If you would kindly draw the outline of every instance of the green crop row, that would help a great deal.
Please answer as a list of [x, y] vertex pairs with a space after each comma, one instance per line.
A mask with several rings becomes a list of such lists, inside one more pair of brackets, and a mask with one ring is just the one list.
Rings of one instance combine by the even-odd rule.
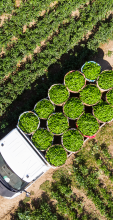
[[95, 219], [95, 216], [85, 210], [84, 204], [83, 202], [83, 198], [76, 195], [78, 194], [74, 193], [73, 192], [71, 188], [72, 186], [72, 176], [67, 173], [69, 172], [65, 169], [63, 168], [54, 172], [52, 177], [54, 181], [53, 181], [50, 183], [49, 181], [45, 181], [41, 186], [40, 188], [46, 192], [50, 197], [51, 199], [55, 199], [57, 201], [56, 204], [57, 209], [59, 214], [61, 214], [67, 218], [65, 219], [74, 219], [72, 220], [79, 219], [83, 219], [81, 220], [90, 219]]
[[[93, 165], [95, 164], [95, 155], [97, 158], [97, 153], [99, 156], [100, 151], [96, 145], [91, 149], [90, 147], [90, 152], [89, 150], [86, 154], [84, 150], [80, 151], [76, 158], [73, 165], [76, 180], [78, 181], [80, 188], [82, 188], [86, 190], [87, 196], [91, 199], [101, 212], [101, 214], [103, 214], [108, 218], [106, 219], [111, 219], [113, 216], [112, 205], [113, 207], [113, 198], [111, 193], [104, 185], [98, 177], [99, 177], [99, 175], [101, 167], [97, 168], [97, 165]], [[91, 166], [91, 162], [93, 159], [93, 163]], [[90, 162], [88, 161], [90, 158]]]
[[[63, 4], [59, 4], [58, 9], [57, 7], [56, 12], [52, 11], [48, 16], [47, 12], [44, 18], [45, 19], [40, 20], [35, 26], [35, 28], [26, 30], [26, 34], [22, 34], [22, 27], [20, 21], [21, 14], [18, 12], [19, 17], [17, 17], [18, 23], [15, 19], [14, 23], [13, 20], [9, 22], [7, 21], [2, 29], [0, 34], [1, 38], [0, 40], [2, 46], [2, 39], [4, 43], [5, 48], [6, 44], [5, 40], [11, 38], [10, 36], [14, 36], [19, 37], [17, 36], [21, 35], [11, 50], [6, 50], [6, 54], [4, 58], [0, 58], [1, 73], [0, 76], [1, 80], [6, 74], [6, 76], [13, 70], [15, 70], [17, 63], [23, 59], [25, 55], [28, 55], [33, 52], [36, 47], [36, 45], [40, 46], [41, 41], [45, 40], [59, 29], [60, 33], [59, 40], [61, 41], [62, 39], [64, 46], [67, 42], [67, 48], [68, 50], [72, 48], [83, 36], [88, 30], [92, 30], [93, 26], [100, 20], [105, 18], [106, 16], [106, 6], [103, 6], [98, 12], [97, 7], [97, 5], [95, 5], [95, 1], [92, 5], [89, 5], [85, 8], [80, 9], [80, 18], [77, 22], [72, 18], [69, 18], [70, 17], [69, 16], [73, 9], [74, 2], [72, 0], [71, 4], [67, 4], [63, 2]], [[69, 19], [69, 24], [66, 24], [66, 27], [62, 24], [63, 22], [68, 17]], [[111, 9], [113, 4], [109, 4], [112, 2], [109, 2], [107, 11]], [[64, 29], [66, 29], [66, 32], [64, 36], [64, 33]], [[28, 14], [27, 16], [29, 16], [30, 15], [26, 12], [24, 15]], [[95, 14], [96, 12], [96, 17], [94, 20]], [[99, 4], [99, 1], [97, 1], [97, 4]], [[57, 46], [60, 45], [61, 44], [57, 44]], [[65, 49], [64, 53], [67, 51]], [[14, 28], [14, 33], [13, 34], [13, 30]], [[60, 57], [63, 54], [61, 53]], [[12, 30], [11, 32], [10, 34], [10, 30]], [[16, 16], [13, 17], [16, 18]], [[15, 33], [16, 30], [17, 33]], [[23, 6], [22, 9], [24, 8]], [[60, 29], [59, 27], [60, 24]]]
[[[81, 28], [78, 28], [78, 31], [73, 37], [70, 42], [70, 35], [72, 30], [74, 30], [74, 26], [70, 24], [70, 26], [64, 27], [66, 29], [61, 30], [59, 35], [58, 36], [54, 36], [53, 40], [50, 44], [48, 41], [45, 51], [44, 49], [41, 53], [37, 54], [37, 60], [33, 59], [31, 64], [27, 63], [24, 70], [18, 71], [16, 75], [10, 76], [10, 80], [1, 86], [0, 89], [1, 94], [0, 97], [0, 101], [1, 107], [0, 105], [1, 110], [0, 115], [1, 115], [5, 112], [7, 107], [12, 103], [12, 101], [16, 99], [19, 94], [23, 94], [22, 93], [26, 87], [26, 90], [37, 78], [45, 73], [45, 69], [47, 69], [51, 64], [55, 63], [57, 59], [61, 57], [61, 55], [68, 51], [69, 50], [75, 45], [77, 45], [78, 40], [82, 38], [84, 29], [81, 33]], [[107, 24], [111, 31], [113, 19], [111, 19]], [[103, 36], [106, 35], [105, 28], [103, 31]], [[76, 39], [77, 33], [80, 37]], [[13, 58], [12, 61], [12, 67], [13, 65]], [[74, 20], [72, 19], [74, 23], [75, 24]], [[103, 26], [105, 26], [103, 22]], [[101, 32], [99, 29], [99, 33]], [[72, 44], [69, 43], [71, 42]], [[71, 45], [74, 44], [73, 46]], [[80, 63], [80, 58], [79, 61]]]
[[14, 4], [13, 0], [4, 0], [0, 1], [0, 16], [4, 13], [11, 13], [14, 8]]
[[[63, 1], [58, 2], [58, 5], [56, 10], [50, 9], [50, 3], [53, 1], [49, 0], [45, 2], [34, 1], [31, 5], [28, 0], [28, 2], [26, 2], [24, 7], [20, 7], [17, 12], [14, 13], [17, 15], [13, 15], [10, 20], [5, 22], [3, 27], [0, 31], [1, 48], [3, 45], [5, 49], [8, 46], [5, 44], [10, 43], [11, 36], [20, 37], [21, 41], [24, 40], [24, 42], [29, 39], [29, 35], [30, 36], [34, 37], [34, 34], [38, 39], [39, 37], [39, 43], [48, 36], [52, 32], [57, 29], [58, 29], [58, 26], [62, 23], [64, 19], [69, 18], [70, 15], [73, 9], [75, 9], [81, 5], [79, 4], [86, 3], [86, 0], [80, 0], [78, 4], [78, 0], [74, 1], [70, 1], [70, 4], [66, 3], [69, 1]], [[37, 22], [36, 28], [36, 33], [35, 30], [32, 34], [32, 30], [28, 29], [28, 30], [29, 31], [24, 34], [22, 33], [23, 27], [26, 23], [27, 26], [31, 21], [32, 23], [33, 19]], [[42, 10], [46, 9], [46, 13], [44, 17], [45, 18], [39, 19], [42, 18], [40, 14]], [[50, 10], [50, 13], [47, 12], [47, 10]], [[9, 31], [12, 30], [11, 32]]]

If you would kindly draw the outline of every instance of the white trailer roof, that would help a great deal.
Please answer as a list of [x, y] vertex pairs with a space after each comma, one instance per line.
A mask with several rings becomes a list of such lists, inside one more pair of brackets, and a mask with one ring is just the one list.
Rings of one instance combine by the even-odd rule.
[[31, 146], [20, 133], [17, 129], [18, 128], [15, 128], [7, 135], [0, 141], [0, 151], [4, 159], [11, 169], [22, 179], [27, 182], [30, 182], [43, 172], [45, 172], [47, 169], [48, 171], [48, 166], [46, 164], [37, 153], [33, 150]]

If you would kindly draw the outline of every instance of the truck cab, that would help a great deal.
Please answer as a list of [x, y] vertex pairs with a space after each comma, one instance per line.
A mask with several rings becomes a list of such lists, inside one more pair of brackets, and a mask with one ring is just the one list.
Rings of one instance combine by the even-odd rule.
[[39, 150], [38, 150], [24, 133], [23, 133], [18, 127], [14, 129], [1, 140], [0, 141], [0, 195], [6, 198], [11, 199], [19, 195], [24, 191], [37, 179], [42, 175], [51, 167]]

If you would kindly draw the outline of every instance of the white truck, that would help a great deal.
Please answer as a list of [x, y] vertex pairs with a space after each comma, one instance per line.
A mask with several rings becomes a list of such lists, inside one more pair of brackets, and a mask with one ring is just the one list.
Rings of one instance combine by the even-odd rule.
[[6, 198], [11, 199], [19, 195], [24, 191], [28, 197], [28, 192], [26, 192], [26, 189], [37, 179], [47, 171], [51, 167], [50, 165], [45, 159], [41, 152], [37, 149], [26, 135], [20, 130], [18, 126], [9, 133], [2, 139], [0, 141], [0, 195]]

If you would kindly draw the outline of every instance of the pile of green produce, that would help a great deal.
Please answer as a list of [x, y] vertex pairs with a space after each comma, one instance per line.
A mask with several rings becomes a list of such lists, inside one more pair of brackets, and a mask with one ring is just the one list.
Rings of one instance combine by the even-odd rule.
[[63, 102], [67, 102], [66, 101], [69, 97], [69, 92], [66, 87], [65, 85], [60, 84], [56, 84], [52, 86], [49, 90], [48, 94], [50, 99], [54, 104], [59, 105], [65, 103]]
[[86, 62], [84, 66], [81, 71], [82, 71], [87, 79], [92, 80], [96, 80], [99, 75], [101, 71], [101, 66], [96, 63], [89, 61], [90, 62]]
[[48, 150], [46, 149], [52, 145], [53, 138], [53, 135], [48, 131], [45, 129], [41, 128], [39, 129], [33, 134], [32, 139], [33, 144], [40, 150]]
[[24, 113], [20, 116], [18, 125], [21, 130], [26, 133], [29, 134], [33, 132], [38, 128], [39, 124], [39, 120], [37, 116], [32, 112], [26, 112]]
[[69, 73], [65, 75], [64, 79], [64, 83], [69, 90], [73, 92], [78, 92], [82, 89], [85, 84], [85, 79], [81, 72], [77, 71], [73, 71], [73, 72], [70, 71]]
[[44, 100], [39, 101], [36, 105], [34, 109], [36, 113], [39, 117], [39, 118], [46, 119], [48, 118], [50, 114], [54, 112], [54, 107], [52, 103], [48, 100], [46, 99], [42, 99]]
[[59, 113], [55, 113], [50, 116], [47, 121], [48, 127], [50, 131], [54, 134], [59, 135], [61, 134], [69, 128], [68, 121], [68, 119], [62, 114], [64, 113], [57, 112]]
[[73, 97], [71, 98], [67, 101], [63, 107], [64, 114], [68, 117], [74, 120], [79, 117], [82, 113], [83, 111], [83, 107], [84, 107], [82, 103], [78, 98]]
[[95, 117], [102, 122], [108, 122], [112, 120], [113, 118], [113, 107], [108, 104], [108, 103], [101, 100], [98, 104], [93, 107]]
[[107, 91], [106, 97], [109, 104], [113, 107], [113, 89], [111, 89], [108, 93]]
[[100, 99], [101, 97], [101, 93], [99, 89], [94, 85], [90, 85], [92, 84], [88, 85], [80, 92], [80, 100], [85, 104], [89, 105], [93, 105], [97, 103]]
[[92, 136], [96, 133], [99, 128], [99, 125], [96, 119], [92, 114], [88, 113], [86, 113], [82, 114], [82, 116], [77, 120], [77, 124], [78, 128], [84, 136]]
[[67, 154], [63, 147], [60, 145], [53, 145], [55, 146], [51, 146], [48, 150], [45, 157], [46, 157], [47, 161], [52, 165], [56, 166], [60, 166], [64, 164], [67, 158]]
[[103, 71], [99, 77], [98, 80], [98, 84], [101, 89], [106, 90], [107, 90], [113, 87], [113, 71], [111, 70], [106, 71], [108, 70], [104, 71]]
[[69, 151], [74, 152], [78, 151], [82, 146], [83, 144], [83, 137], [78, 130], [72, 129], [67, 131], [63, 134], [62, 138], [63, 142], [63, 146]]

